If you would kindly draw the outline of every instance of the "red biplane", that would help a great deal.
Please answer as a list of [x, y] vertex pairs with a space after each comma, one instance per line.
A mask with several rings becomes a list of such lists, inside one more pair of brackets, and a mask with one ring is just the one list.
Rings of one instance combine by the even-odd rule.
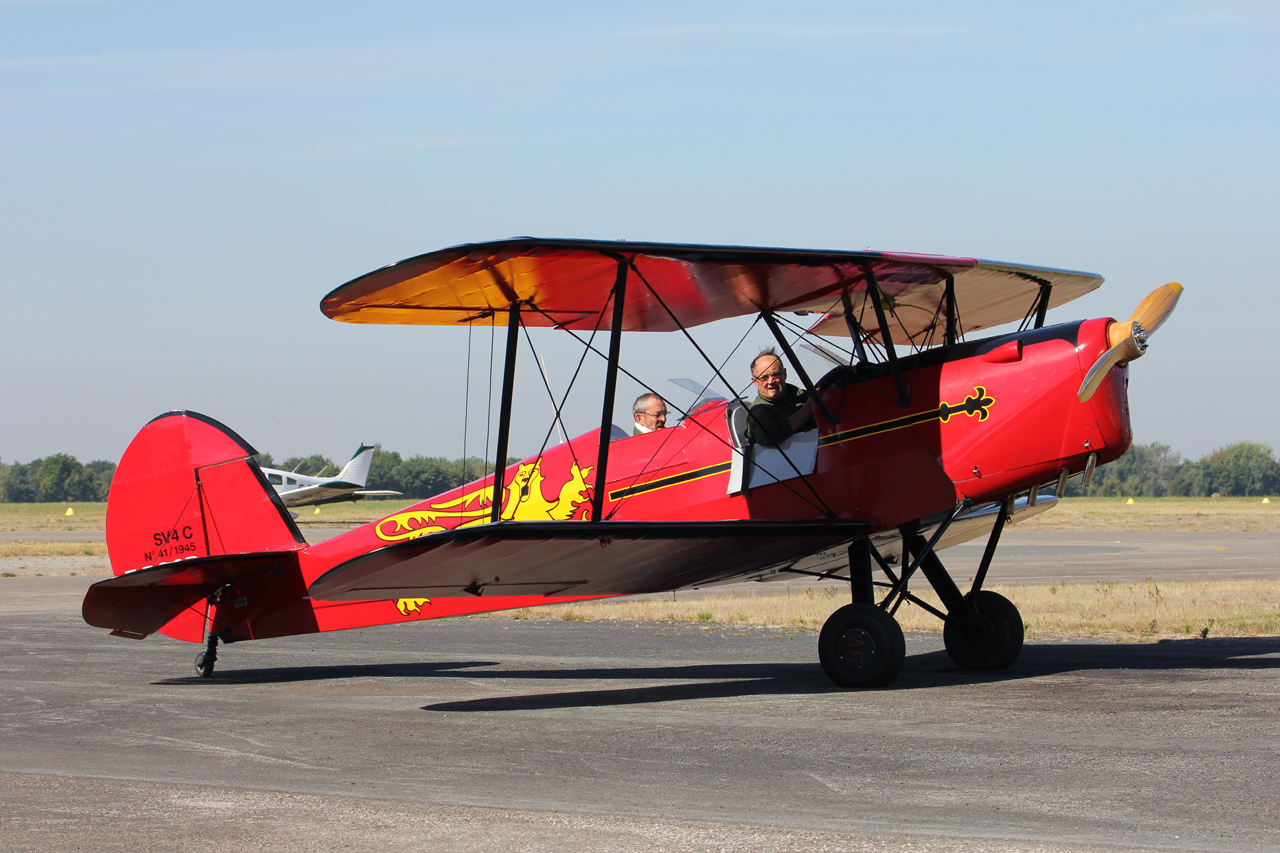
[[[253, 448], [223, 424], [193, 412], [169, 412], [146, 424], [122, 456], [110, 491], [105, 532], [115, 577], [91, 586], [82, 609], [87, 623], [135, 639], [157, 632], [206, 645], [195, 664], [202, 677], [213, 673], [217, 644], [754, 579], [833, 578], [850, 582], [852, 600], [832, 614], [819, 636], [819, 659], [831, 680], [848, 687], [884, 686], [904, 665], [905, 641], [893, 613], [908, 600], [943, 619], [946, 650], [960, 667], [1005, 668], [1020, 655], [1024, 623], [1012, 602], [982, 587], [1002, 530], [1014, 517], [1043, 511], [1062, 495], [1068, 478], [1121, 456], [1132, 443], [1127, 404], [1128, 366], [1172, 310], [1182, 288], [1173, 283], [1156, 289], [1125, 323], [1103, 318], [1045, 327], [1046, 311], [1099, 287], [1101, 277], [1080, 272], [926, 255], [519, 238], [445, 249], [388, 266], [338, 287], [321, 301], [322, 312], [343, 322], [436, 325], [507, 324], [495, 460], [508, 458], [520, 327], [564, 329], [607, 362], [599, 427], [491, 475], [319, 544], [308, 545], [253, 459]], [[747, 440], [752, 413], [713, 361], [706, 363], [729, 396], [700, 400], [670, 428], [630, 437], [612, 425], [623, 332], [673, 332], [694, 342], [689, 330], [708, 322], [755, 314], [773, 334], [794, 375], [815, 398], [816, 426], [770, 448]], [[937, 556], [947, 546], [985, 535], [988, 544], [969, 591], [962, 591]], [[813, 342], [837, 364], [815, 382], [795, 356], [793, 343]], [[944, 612], [909, 591], [918, 573], [935, 589]], [[975, 340], [973, 332], [1022, 320], [1017, 332]]]

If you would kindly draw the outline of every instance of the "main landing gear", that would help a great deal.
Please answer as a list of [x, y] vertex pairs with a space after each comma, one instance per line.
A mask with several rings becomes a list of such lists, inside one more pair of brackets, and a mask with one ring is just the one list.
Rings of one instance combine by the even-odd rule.
[[[865, 536], [849, 546], [850, 579], [853, 602], [839, 609], [828, 619], [819, 636], [819, 657], [824, 671], [837, 685], [854, 688], [884, 687], [894, 682], [905, 662], [905, 640], [893, 615], [903, 601], [910, 601], [944, 620], [943, 639], [947, 653], [960, 668], [975, 670], [1007, 669], [1019, 656], [1024, 640], [1023, 622], [1015, 605], [1001, 595], [981, 588], [1008, 515], [1008, 505], [1001, 505], [971, 590], [963, 594], [934, 552], [934, 546], [961, 510], [959, 506], [936, 530], [927, 542], [916, 527], [903, 527], [903, 572], [898, 577]], [[946, 609], [945, 613], [910, 593], [907, 585], [917, 569], [924, 574]], [[877, 605], [872, 574], [873, 558], [888, 578], [888, 592]]]
[[891, 683], [900, 672], [905, 660], [905, 640], [901, 628], [893, 617], [875, 604], [856, 602], [842, 607], [829, 617], [819, 636], [819, 655], [822, 667], [830, 679], [840, 686], [855, 688], [882, 687]]

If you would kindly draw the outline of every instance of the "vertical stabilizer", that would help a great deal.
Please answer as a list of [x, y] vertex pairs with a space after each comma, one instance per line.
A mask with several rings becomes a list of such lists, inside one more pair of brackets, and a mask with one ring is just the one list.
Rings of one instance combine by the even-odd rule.
[[215, 420], [194, 412], [174, 411], [155, 418], [136, 435], [119, 462], [109, 493], [106, 522], [106, 537], [113, 572], [117, 575], [144, 568], [196, 557], [299, 549], [306, 543], [274, 489], [270, 488], [252, 457], [257, 452], [233, 431]]
[[362, 488], [366, 485], [375, 447], [362, 445], [343, 468], [336, 479], [342, 482], [358, 486]]

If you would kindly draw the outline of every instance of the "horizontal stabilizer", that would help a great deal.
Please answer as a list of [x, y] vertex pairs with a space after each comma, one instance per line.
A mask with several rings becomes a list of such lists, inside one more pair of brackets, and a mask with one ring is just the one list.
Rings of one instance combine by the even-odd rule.
[[141, 638], [157, 631], [187, 608], [195, 606], [208, 596], [225, 585], [238, 583], [267, 572], [280, 573], [291, 567], [296, 571], [297, 555], [293, 550], [243, 555], [231, 555], [192, 559], [139, 570], [93, 584], [88, 591], [82, 605], [82, 617], [91, 626], [110, 629], [115, 634], [132, 638]]
[[795, 560], [866, 533], [869, 524], [863, 520], [793, 522], [763, 521], [655, 522], [523, 522], [491, 524], [439, 532], [370, 552], [338, 566], [315, 579], [308, 590], [314, 599], [349, 600], [476, 595], [609, 595], [664, 591], [750, 573]]

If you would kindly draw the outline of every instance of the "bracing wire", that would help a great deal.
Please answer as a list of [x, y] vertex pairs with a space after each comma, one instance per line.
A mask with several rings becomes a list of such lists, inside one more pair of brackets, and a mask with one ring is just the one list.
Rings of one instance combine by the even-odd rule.
[[[562, 420], [562, 409], [585, 361], [586, 353], [585, 348], [563, 397], [558, 403], [550, 386], [548, 378], [539, 361], [539, 370], [554, 410], [552, 422], [539, 448], [538, 454], [539, 458], [546, 449], [558, 422], [563, 433], [567, 431]], [[527, 326], [522, 323], [526, 341], [537, 362], [537, 356]], [[581, 468], [581, 464], [576, 454], [576, 449], [571, 441], [567, 441], [573, 462]], [[603, 315], [603, 311], [597, 316], [597, 323], [592, 332], [591, 341], [598, 331]]]
[[461, 479], [463, 483], [469, 482], [466, 475], [467, 465], [467, 446], [469, 419], [469, 401], [470, 375], [472, 348], [472, 326], [469, 322], [467, 329], [467, 347], [466, 370], [464, 389], [464, 417], [462, 450]]
[[[732, 386], [689, 333], [660, 295], [647, 280], [639, 269], [633, 263], [631, 267], [660, 306], [675, 323], [681, 332], [708, 365], [714, 368], [717, 376], [727, 389], [734, 390]], [[834, 517], [834, 512], [809, 480], [784, 452], [783, 458], [793, 470], [821, 505], [821, 508], [805, 497], [806, 502], [830, 516]], [[800, 493], [793, 491], [798, 497]], [[747, 414], [750, 418], [750, 409]]]
[[[667, 443], [675, 433], [673, 431], [662, 439], [643, 467], [630, 478], [630, 485], [634, 485], [643, 475], [649, 472], [649, 467], [661, 453]], [[717, 375], [733, 357], [760, 320], [758, 314], [755, 320], [726, 357], [717, 370]], [[630, 496], [625, 496], [614, 503], [608, 517], [612, 518], [617, 511], [629, 500]], [[729, 442], [720, 440], [734, 452], [740, 452]], [[651, 393], [657, 393], [646, 385], [645, 388]], [[710, 382], [704, 387], [704, 391], [710, 387]], [[677, 406], [677, 410], [687, 415], [684, 411]], [[720, 439], [715, 434], [708, 432], [714, 437]], [[729, 389], [732, 394], [733, 389]]]

